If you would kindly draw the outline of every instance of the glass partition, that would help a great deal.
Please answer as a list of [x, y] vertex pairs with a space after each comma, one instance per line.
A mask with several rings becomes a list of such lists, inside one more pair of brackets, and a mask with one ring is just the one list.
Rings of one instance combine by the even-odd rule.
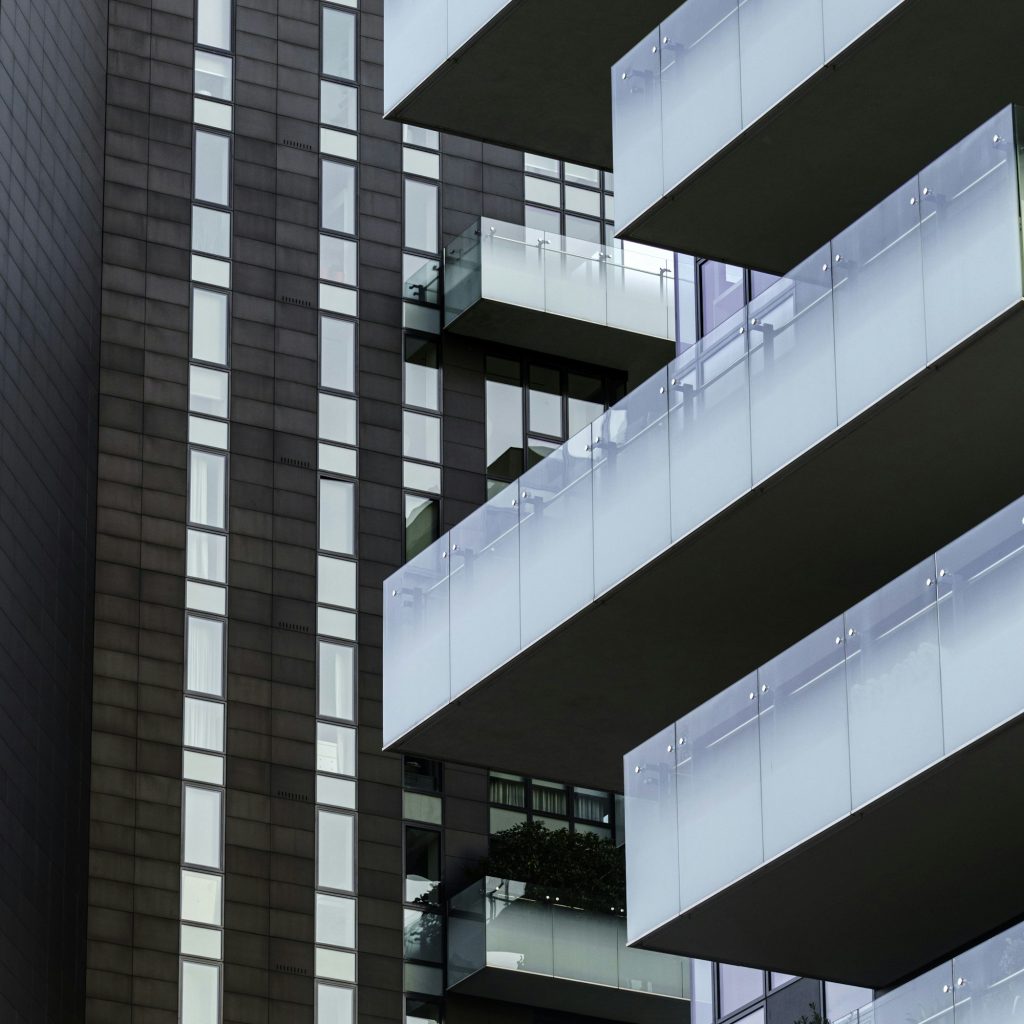
[[627, 755], [624, 762], [630, 937], [633, 941], [897, 787], [974, 740], [1024, 713], [1024, 675], [1020, 667], [1020, 639], [1024, 634], [1024, 501], [1023, 497], [704, 704]]
[[667, 195], [846, 48], [905, 0], [724, 0], [687, 0], [652, 33], [633, 47], [612, 67], [613, 127], [613, 162], [616, 174], [616, 219], [619, 232]]
[[444, 65], [449, 58], [510, 3], [510, 0], [389, 0], [384, 6], [384, 29], [385, 51], [384, 74], [385, 110], [391, 110]]
[[[385, 741], [388, 745], [616, 585], [882, 398], [1023, 301], [1014, 109], [1007, 108], [743, 308], [557, 449], [385, 584]], [[631, 272], [662, 281], [661, 256], [627, 254], [485, 219], [447, 250], [444, 292], [472, 295], [477, 281], [483, 295], [546, 309], [553, 281], [565, 289], [558, 302], [608, 311], [607, 275]], [[938, 588], [940, 630], [953, 637], [955, 597], [952, 574]], [[856, 802], [905, 769], [892, 763], [847, 796]], [[875, 676], [869, 676], [853, 709], [871, 720]], [[858, 664], [881, 677], [887, 673], [881, 646], [875, 645]], [[942, 676], [958, 679], [953, 642], [943, 647]], [[854, 761], [871, 747], [854, 722]], [[924, 661], [907, 694], [927, 691]], [[924, 756], [929, 732], [923, 729], [909, 762]], [[971, 592], [989, 593], [988, 581], [971, 577]], [[947, 740], [959, 726], [944, 715]], [[985, 648], [990, 661], [1000, 649], [994, 642]], [[998, 616], [986, 628], [1000, 629]]]
[[[448, 327], [481, 300], [518, 306], [593, 324], [667, 340], [675, 341], [675, 298], [674, 269], [671, 255], [622, 249], [483, 217], [445, 248], [444, 321]], [[407, 291], [423, 286], [419, 278], [407, 282]]]
[[629, 948], [626, 944], [626, 924], [622, 914], [577, 908], [559, 899], [557, 891], [517, 881], [489, 877], [477, 882], [451, 900], [449, 910], [449, 988], [454, 987], [483, 968], [513, 971], [653, 994], [680, 1000], [689, 998], [689, 962], [685, 958]]

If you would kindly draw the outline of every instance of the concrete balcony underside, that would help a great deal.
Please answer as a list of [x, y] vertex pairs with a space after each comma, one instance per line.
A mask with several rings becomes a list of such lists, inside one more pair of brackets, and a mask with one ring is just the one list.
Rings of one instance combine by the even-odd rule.
[[993, 0], [964, 5], [960, 0], [908, 0], [648, 208], [620, 232], [622, 238], [780, 273], [832, 236], [1001, 107], [1022, 97], [1024, 81], [1019, 69], [1019, 40], [1024, 32], [1024, 5]]
[[388, 118], [604, 169], [612, 167], [612, 120], [608, 70], [618, 58], [677, 5], [678, 0], [646, 0], [641, 4], [625, 4], [612, 0], [514, 0], [388, 111]]
[[1018, 809], [1024, 805], [1024, 775], [1021, 758], [1024, 718], [1019, 717], [723, 890], [644, 937], [635, 947], [771, 968], [873, 988], [884, 988], [1012, 923], [1024, 915], [1024, 888], [1020, 883], [1020, 866], [1024, 857], [1024, 829], [1020, 829]]
[[[1024, 488], [1024, 405], [1019, 394], [1024, 372], [1024, 304], [1017, 302], [1004, 314], [622, 582], [408, 732], [393, 747], [417, 754], [621, 790], [622, 754], [803, 637], [808, 629], [839, 613], [1019, 496]], [[809, 975], [840, 978], [840, 973], [808, 968]], [[805, 970], [803, 964], [781, 964], [783, 969]]]
[[644, 380], [670, 361], [675, 351], [675, 343], [646, 334], [594, 323], [493, 299], [482, 298], [447, 325], [446, 330], [452, 333], [514, 346], [527, 341], [531, 351], [625, 371], [632, 380]]

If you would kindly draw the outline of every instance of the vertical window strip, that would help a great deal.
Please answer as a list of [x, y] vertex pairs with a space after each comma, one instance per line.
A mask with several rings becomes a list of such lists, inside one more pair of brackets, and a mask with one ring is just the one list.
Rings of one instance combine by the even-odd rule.
[[179, 1021], [183, 1024], [218, 1024], [222, 1020], [226, 776], [229, 432], [230, 379], [231, 183], [234, 71], [232, 52], [233, 0], [195, 0], [193, 195], [191, 230], [191, 285], [186, 552], [186, 627], [184, 663], [180, 909]]
[[323, 0], [320, 6], [320, 145], [321, 195], [318, 246], [318, 403], [317, 714], [315, 724], [316, 775], [315, 968], [315, 1013], [318, 1024], [354, 1024], [356, 1013], [357, 880], [356, 875], [356, 782], [358, 755], [356, 726], [358, 570], [358, 411], [356, 393], [358, 289], [358, 16], [356, 0]]

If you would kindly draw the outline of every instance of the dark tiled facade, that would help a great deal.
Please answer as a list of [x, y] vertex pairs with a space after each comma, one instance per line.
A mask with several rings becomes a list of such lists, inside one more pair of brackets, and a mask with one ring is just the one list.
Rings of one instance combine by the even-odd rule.
[[5, 0], [0, 7], [0, 880], [0, 1019], [11, 1024], [80, 1021], [83, 1014], [88, 829], [87, 808], [96, 486], [96, 405], [98, 389], [106, 0]]

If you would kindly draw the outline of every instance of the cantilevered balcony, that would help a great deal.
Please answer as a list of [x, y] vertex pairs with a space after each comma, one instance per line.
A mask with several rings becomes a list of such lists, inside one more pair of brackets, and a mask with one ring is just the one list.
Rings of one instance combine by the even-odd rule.
[[1008, 109], [974, 133], [753, 301], [740, 315], [671, 363], [392, 576], [384, 587], [384, 740], [390, 748], [613, 789], [621, 784], [621, 755], [881, 585], [1008, 503], [1024, 491], [1024, 293], [1022, 289], [1020, 208], [1013, 112]]
[[[452, 332], [627, 371], [634, 380], [642, 380], [667, 363], [675, 351], [675, 287], [672, 255], [617, 248], [483, 218], [450, 244], [444, 253], [444, 326]], [[430, 263], [406, 284], [408, 297], [428, 297], [436, 287], [428, 275], [435, 274]]]
[[645, 0], [641, 3], [624, 3], [616, 0], [414, 0], [384, 0], [384, 107], [389, 118], [605, 169], [612, 167], [611, 96], [608, 86], [608, 69], [625, 51], [673, 10], [679, 0]]
[[625, 238], [779, 273], [821, 244], [1006, 103], [1020, 98], [1018, 42], [1024, 32], [1024, 5], [995, 0], [966, 4], [959, 0], [688, 0], [613, 66], [617, 228]]
[[448, 988], [452, 992], [637, 1024], [673, 1024], [688, 1017], [689, 961], [679, 957], [628, 948], [625, 918], [611, 910], [605, 913], [558, 903], [553, 895], [519, 882], [489, 877], [474, 884], [450, 901], [448, 943]]
[[630, 939], [646, 948], [755, 965], [878, 988], [886, 986], [1024, 914], [1024, 887], [1019, 883], [1024, 844], [1018, 813], [1024, 801], [1024, 499], [1018, 500], [645, 742], [624, 758]]

